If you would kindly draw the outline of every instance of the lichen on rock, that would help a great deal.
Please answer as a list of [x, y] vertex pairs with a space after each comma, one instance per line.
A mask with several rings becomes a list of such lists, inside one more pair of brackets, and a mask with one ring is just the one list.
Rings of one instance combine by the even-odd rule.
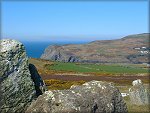
[[150, 102], [150, 97], [148, 89], [145, 88], [141, 80], [139, 78], [138, 80], [134, 80], [132, 83], [133, 86], [129, 89], [129, 94], [131, 103], [137, 105], [142, 105], [149, 104]]
[[31, 101], [37, 97], [36, 94], [35, 84], [34, 83], [31, 77], [30, 70], [29, 72], [28, 58], [26, 55], [25, 46], [24, 48], [23, 44], [15, 40], [9, 39], [2, 39], [4, 40], [0, 40], [0, 106], [0, 113], [9, 113], [24, 112], [26, 109], [29, 104], [30, 106]]
[[117, 88], [108, 83], [100, 81], [90, 81], [80, 86], [72, 87], [71, 89], [65, 90], [57, 90], [47, 91], [42, 95], [38, 97], [36, 101], [29, 106], [26, 112], [27, 113], [35, 113], [39, 112], [54, 113], [127, 113], [127, 108], [125, 102], [124, 102], [122, 97], [121, 94]]

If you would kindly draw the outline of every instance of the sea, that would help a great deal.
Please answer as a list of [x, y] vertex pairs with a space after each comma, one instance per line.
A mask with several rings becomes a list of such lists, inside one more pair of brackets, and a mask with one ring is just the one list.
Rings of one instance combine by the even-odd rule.
[[36, 58], [40, 58], [41, 56], [44, 52], [44, 51], [48, 46], [53, 45], [57, 45], [72, 44], [83, 44], [88, 42], [24, 42], [26, 41], [22, 42], [25, 47], [28, 57]]

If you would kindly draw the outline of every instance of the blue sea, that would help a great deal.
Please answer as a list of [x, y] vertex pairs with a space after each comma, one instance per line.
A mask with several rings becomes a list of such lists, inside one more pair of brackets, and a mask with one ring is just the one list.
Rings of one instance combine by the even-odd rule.
[[44, 52], [45, 48], [46, 48], [50, 45], [57, 45], [72, 44], [79, 44], [88, 43], [86, 42], [71, 42], [73, 43], [67, 42], [60, 42], [56, 43], [44, 42], [22, 42], [25, 47], [28, 57], [36, 58], [40, 58], [40, 57]]

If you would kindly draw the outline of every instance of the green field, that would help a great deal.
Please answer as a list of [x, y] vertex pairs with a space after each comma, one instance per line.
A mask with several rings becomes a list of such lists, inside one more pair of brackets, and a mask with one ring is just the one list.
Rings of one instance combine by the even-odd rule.
[[50, 65], [46, 65], [45, 67], [50, 70], [61, 71], [77, 72], [82, 73], [103, 73], [110, 74], [114, 74], [118, 73], [116, 74], [122, 73], [120, 74], [125, 73], [133, 74], [144, 73], [148, 73], [148, 69], [143, 68], [138, 66], [133, 65], [129, 65], [113, 64], [88, 64], [74, 63], [70, 63], [58, 62], [54, 62], [54, 64]]

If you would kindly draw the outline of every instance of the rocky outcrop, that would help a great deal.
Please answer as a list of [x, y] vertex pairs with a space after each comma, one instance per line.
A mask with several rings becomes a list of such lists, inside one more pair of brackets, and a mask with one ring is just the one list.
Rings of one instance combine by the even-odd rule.
[[131, 103], [136, 105], [140, 105], [149, 104], [150, 103], [150, 99], [149, 101], [150, 97], [149, 93], [150, 93], [148, 90], [149, 89], [146, 89], [142, 83], [143, 82], [139, 79], [132, 82], [132, 84], [133, 85], [129, 90], [129, 94]]
[[74, 53], [70, 53], [66, 51], [64, 51], [64, 50], [61, 46], [53, 45], [54, 46], [49, 46], [49, 47], [45, 49], [44, 54], [42, 54], [41, 58], [44, 59], [48, 59], [46, 60], [50, 59], [56, 61], [71, 62], [78, 62], [79, 60], [80, 59], [73, 54]]
[[127, 109], [126, 105], [123, 100], [121, 94], [117, 88], [116, 88], [112, 85], [108, 83], [99, 81], [93, 81], [85, 83], [81, 86], [75, 86], [70, 89], [66, 90], [57, 90], [47, 91], [42, 95], [37, 98], [37, 100], [32, 103], [28, 108], [26, 112], [27, 113], [127, 113]]
[[[34, 71], [32, 74], [32, 72], [33, 66], [30, 66], [30, 70], [29, 72], [28, 57], [27, 59], [25, 48], [22, 43], [19, 42], [14, 40], [8, 39], [4, 39], [0, 41], [0, 108], [0, 113], [19, 113], [24, 112], [27, 107], [31, 102], [31, 101], [37, 97], [37, 92], [35, 86], [38, 86], [34, 84], [38, 84], [39, 81], [35, 80], [36, 79]], [[31, 71], [31, 75], [30, 73]]]
[[148, 58], [149, 58], [150, 49], [149, 46], [149, 37], [150, 35], [147, 33], [143, 34], [132, 35], [128, 36], [121, 39], [113, 40], [108, 40], [94, 41], [90, 43], [84, 44], [68, 44], [59, 46], [57, 45], [53, 45], [46, 48], [44, 52], [41, 56], [42, 59], [52, 60], [56, 61], [71, 62], [78, 62], [97, 63], [150, 63]]

